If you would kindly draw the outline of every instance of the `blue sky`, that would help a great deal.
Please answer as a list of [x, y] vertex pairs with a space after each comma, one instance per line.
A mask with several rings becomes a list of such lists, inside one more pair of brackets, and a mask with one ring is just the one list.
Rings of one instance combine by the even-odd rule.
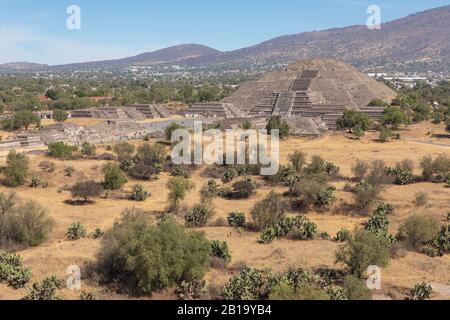
[[[381, 8], [382, 21], [388, 21], [420, 11], [450, 4], [450, 0], [317, 0], [313, 1], [291, 0], [131, 0], [0, 0], [0, 63], [15, 61], [26, 61], [39, 63], [56, 64], [118, 58], [155, 50], [180, 43], [199, 43], [226, 51], [248, 46], [282, 35], [366, 23], [368, 16], [366, 12], [368, 6], [375, 4]], [[67, 14], [66, 10], [69, 5], [78, 5], [81, 10], [81, 30], [70, 31], [66, 27]]]

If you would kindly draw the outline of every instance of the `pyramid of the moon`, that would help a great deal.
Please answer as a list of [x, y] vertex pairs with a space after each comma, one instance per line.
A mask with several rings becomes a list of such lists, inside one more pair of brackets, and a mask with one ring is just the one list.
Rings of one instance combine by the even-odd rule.
[[311, 59], [309, 60], [302, 60], [292, 64], [283, 69], [269, 73], [256, 81], [245, 83], [231, 96], [224, 99], [223, 103], [230, 103], [244, 115], [257, 117], [262, 116], [281, 115], [288, 118], [299, 116], [320, 119], [332, 129], [336, 120], [348, 109], [359, 110], [368, 114], [373, 117], [379, 116], [383, 110], [378, 107], [367, 107], [373, 99], [381, 99], [389, 101], [396, 97], [396, 93], [385, 85], [368, 76], [349, 65], [333, 59]]

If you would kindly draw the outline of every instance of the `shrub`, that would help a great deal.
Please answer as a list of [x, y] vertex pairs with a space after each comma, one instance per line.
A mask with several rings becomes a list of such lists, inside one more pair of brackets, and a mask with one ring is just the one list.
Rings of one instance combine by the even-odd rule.
[[22, 258], [18, 255], [1, 250], [0, 251], [0, 283], [6, 283], [10, 288], [16, 289], [23, 288], [30, 281], [32, 276], [31, 269], [23, 266]]
[[167, 186], [169, 193], [168, 198], [170, 203], [169, 207], [169, 211], [177, 211], [179, 204], [185, 197], [188, 191], [192, 190], [195, 185], [188, 179], [181, 177], [174, 177], [168, 180]]
[[300, 198], [303, 204], [307, 206], [314, 205], [322, 206], [329, 205], [333, 204], [336, 199], [334, 195], [336, 189], [333, 187], [328, 185], [326, 176], [323, 174], [310, 174], [301, 178], [295, 185], [292, 191], [292, 195]]
[[203, 233], [195, 232], [188, 232], [181, 226], [171, 219], [167, 219], [156, 225], [150, 226], [146, 217], [142, 212], [135, 210], [125, 212], [120, 220], [115, 223], [112, 229], [108, 231], [102, 239], [102, 244], [98, 259], [98, 269], [103, 280], [108, 283], [115, 281], [125, 289], [127, 288], [136, 293], [150, 294], [156, 290], [160, 290], [170, 286], [194, 279], [202, 279], [207, 264], [210, 251], [210, 244], [205, 238]]
[[33, 188], [38, 188], [40, 186], [41, 182], [39, 177], [35, 176], [33, 176], [31, 180], [30, 187]]
[[84, 142], [82, 145], [81, 150], [81, 154], [85, 156], [94, 156], [96, 153], [96, 147], [93, 145], [87, 142]]
[[47, 161], [43, 161], [39, 163], [39, 168], [41, 168], [41, 170], [47, 173], [52, 173], [56, 170], [55, 169], [56, 166], [54, 162]]
[[229, 226], [235, 228], [239, 229], [240, 228], [245, 228], [246, 222], [246, 218], [244, 213], [236, 212], [230, 212], [227, 218]]
[[372, 294], [370, 289], [359, 278], [353, 275], [348, 275], [345, 279], [343, 286], [345, 288], [347, 297], [348, 297], [348, 300], [352, 300], [363, 301], [372, 300]]
[[262, 243], [267, 244], [269, 244], [273, 242], [277, 237], [277, 233], [276, 229], [272, 227], [273, 228], [268, 228], [264, 230], [261, 234], [261, 239]]
[[162, 145], [157, 143], [155, 144], [146, 143], [142, 145], [137, 149], [136, 159], [136, 163], [143, 162], [145, 165], [152, 166], [156, 164], [163, 164], [165, 160], [166, 156], [166, 148]]
[[68, 119], [68, 115], [66, 111], [59, 109], [57, 109], [53, 111], [53, 118], [55, 122], [63, 122], [67, 120]]
[[127, 178], [116, 163], [109, 163], [104, 166], [102, 170], [104, 175], [104, 180], [103, 184], [105, 189], [110, 190], [114, 190], [121, 189], [127, 182]]
[[355, 201], [355, 205], [356, 209], [360, 210], [361, 213], [366, 213], [378, 199], [380, 193], [382, 189], [380, 185], [373, 185], [366, 181], [362, 181], [362, 182], [356, 185], [353, 193]]
[[344, 228], [339, 231], [334, 239], [336, 241], [341, 242], [345, 242], [349, 240], [350, 240], [351, 236], [351, 232], [348, 230]]
[[45, 241], [53, 226], [53, 220], [47, 217], [45, 210], [39, 205], [32, 201], [22, 201], [13, 194], [7, 195], [0, 193], [0, 212], [3, 212], [0, 216], [0, 241], [8, 240], [13, 242], [30, 246], [36, 246]]
[[87, 203], [90, 197], [96, 197], [100, 196], [103, 191], [103, 188], [101, 184], [97, 183], [94, 181], [82, 181], [84, 182], [79, 182], [74, 185], [71, 189], [71, 193], [73, 198], [79, 198], [83, 199], [84, 203]]
[[433, 160], [431, 156], [425, 156], [421, 159], [420, 164], [421, 169], [422, 167], [422, 176], [425, 181], [430, 181], [434, 173], [433, 162]]
[[222, 290], [221, 295], [222, 300], [256, 300], [260, 298], [261, 293], [260, 289], [264, 284], [264, 280], [262, 274], [258, 271], [254, 269], [246, 268], [234, 277], [226, 284]]
[[73, 240], [78, 240], [86, 237], [87, 236], [87, 232], [84, 226], [79, 222], [76, 222], [70, 225], [66, 234], [66, 237], [70, 240], [75, 241]]
[[400, 185], [406, 185], [412, 183], [414, 178], [413, 174], [414, 166], [411, 160], [407, 159], [405, 159], [405, 160], [397, 164], [395, 168], [386, 168], [386, 171], [388, 175], [394, 178], [394, 180], [395, 184]]
[[139, 184], [138, 184], [134, 186], [133, 187], [131, 198], [133, 201], [137, 201], [140, 202], [144, 201], [149, 197], [149, 193], [148, 192], [144, 187], [143, 185]]
[[252, 217], [256, 225], [260, 230], [264, 230], [268, 228], [275, 227], [280, 219], [284, 218], [286, 210], [286, 205], [283, 200], [282, 196], [272, 191], [266, 198], [256, 203], [251, 212]]
[[188, 211], [188, 212], [185, 216], [185, 223], [187, 227], [196, 228], [205, 227], [214, 214], [214, 213], [211, 208], [205, 205], [199, 204], [198, 204]]
[[388, 265], [390, 256], [389, 244], [386, 240], [381, 239], [369, 232], [360, 230], [357, 230], [354, 236], [350, 237], [349, 241], [338, 250], [336, 254], [336, 262], [345, 264], [349, 269], [352, 274], [361, 278], [370, 265], [376, 265], [380, 267], [384, 267]]
[[24, 299], [27, 300], [41, 300], [43, 301], [58, 300], [62, 299], [58, 295], [58, 291], [62, 289], [62, 282], [54, 275], [46, 278], [40, 283], [34, 283], [28, 293]]
[[48, 154], [50, 157], [57, 158], [63, 160], [69, 160], [74, 158], [74, 153], [77, 149], [76, 147], [72, 146], [69, 145], [63, 142], [57, 142], [49, 144], [48, 149]]
[[389, 141], [393, 136], [393, 132], [389, 129], [385, 127], [383, 127], [380, 132], [379, 139], [379, 140], [381, 143], [385, 143]]
[[305, 171], [309, 174], [317, 174], [324, 173], [326, 170], [326, 164], [325, 160], [321, 157], [317, 155], [314, 155], [311, 160], [311, 161], [307, 166], [305, 169]]
[[231, 262], [231, 253], [230, 255], [228, 244], [225, 242], [216, 241], [212, 241], [211, 244], [211, 251], [210, 255], [214, 257], [216, 257], [222, 259], [227, 262]]
[[101, 238], [104, 234], [104, 233], [101, 229], [97, 228], [91, 233], [90, 233], [89, 237], [96, 240], [97, 239]]
[[368, 163], [361, 160], [357, 160], [355, 164], [352, 167], [352, 172], [354, 176], [356, 181], [360, 182], [361, 181], [365, 178], [367, 174], [370, 169], [370, 165]]
[[67, 167], [64, 170], [64, 175], [67, 177], [72, 177], [73, 173], [75, 172], [75, 168], [71, 166]]
[[433, 294], [433, 290], [432, 286], [424, 282], [424, 283], [417, 284], [410, 292], [408, 296], [409, 301], [410, 300], [418, 300], [418, 301], [430, 299], [432, 294]]
[[326, 292], [322, 289], [318, 287], [311, 284], [305, 283], [302, 284], [297, 288], [285, 281], [281, 281], [281, 282], [273, 287], [270, 296], [270, 300], [292, 300], [321, 301], [330, 300], [330, 298]]
[[374, 160], [371, 164], [371, 169], [366, 179], [367, 182], [372, 185], [378, 187], [386, 184], [391, 182], [391, 180], [387, 174], [386, 171], [386, 166], [384, 161], [380, 160]]
[[428, 194], [425, 192], [419, 192], [415, 194], [415, 198], [414, 203], [416, 207], [422, 207], [426, 205], [427, 205], [428, 201]]
[[134, 145], [124, 141], [119, 143], [115, 144], [113, 148], [114, 152], [117, 154], [118, 160], [121, 163], [128, 160], [132, 160], [135, 149]]
[[439, 231], [439, 226], [437, 222], [432, 218], [426, 216], [420, 215], [414, 215], [407, 219], [402, 225], [399, 230], [398, 238], [409, 246], [413, 248], [418, 249], [422, 246], [431, 241], [435, 238]]
[[256, 193], [257, 186], [255, 182], [249, 178], [236, 182], [232, 185], [233, 190], [232, 197], [238, 199], [247, 199], [249, 198]]
[[279, 130], [279, 135], [280, 139], [284, 139], [288, 136], [290, 132], [290, 128], [286, 121], [285, 121], [280, 117], [282, 116], [272, 116], [267, 125], [266, 129], [267, 129], [269, 134], [271, 134], [272, 130]]
[[28, 157], [24, 154], [18, 153], [14, 150], [13, 150], [8, 153], [6, 161], [6, 167], [4, 171], [8, 184], [13, 187], [16, 187], [24, 184], [28, 174], [29, 168], [29, 161]]
[[139, 162], [134, 165], [128, 170], [128, 174], [132, 177], [138, 180], [150, 180], [152, 179], [158, 174], [158, 170], [153, 166], [146, 165], [146, 164], [142, 162]]
[[182, 281], [182, 282], [177, 289], [175, 293], [176, 293], [178, 299], [181, 300], [185, 300], [200, 299], [203, 294], [205, 293], [206, 289], [206, 284], [205, 280], [199, 279], [193, 279], [189, 281]]
[[209, 180], [207, 184], [203, 186], [200, 192], [201, 203], [205, 205], [212, 205], [212, 202], [214, 198], [218, 195], [217, 186], [215, 180]]
[[434, 240], [430, 242], [426, 248], [431, 249], [430, 253], [434, 253], [428, 255], [433, 256], [443, 256], [450, 253], [450, 225], [446, 225], [448, 226], [442, 226], [438, 234]]
[[306, 163], [306, 155], [304, 152], [300, 151], [295, 151], [293, 155], [292, 153], [289, 157], [289, 160], [292, 166], [297, 173], [301, 173], [303, 170]]
[[236, 169], [234, 167], [232, 168], [227, 168], [225, 172], [223, 173], [222, 178], [222, 182], [224, 183], [228, 183], [235, 179], [237, 176], [238, 178], [238, 173]]
[[92, 301], [97, 300], [97, 298], [95, 294], [92, 292], [83, 290], [80, 292], [79, 299], [79, 300], [84, 301]]
[[180, 165], [176, 165], [172, 170], [171, 175], [175, 177], [180, 177], [189, 178], [191, 174], [190, 173], [189, 171], [185, 169], [186, 168]]
[[270, 243], [277, 238], [287, 237], [292, 240], [310, 240], [314, 238], [317, 231], [317, 225], [301, 215], [296, 217], [289, 217], [280, 219], [274, 227], [268, 228], [263, 231], [261, 235], [261, 239], [263, 243]]
[[440, 155], [434, 160], [433, 165], [433, 172], [435, 176], [435, 180], [439, 182], [447, 182], [448, 179], [450, 175], [450, 159], [447, 155], [443, 154], [441, 155]]
[[167, 126], [164, 132], [165, 140], [169, 142], [172, 141], [172, 135], [176, 130], [186, 128], [174, 122]]

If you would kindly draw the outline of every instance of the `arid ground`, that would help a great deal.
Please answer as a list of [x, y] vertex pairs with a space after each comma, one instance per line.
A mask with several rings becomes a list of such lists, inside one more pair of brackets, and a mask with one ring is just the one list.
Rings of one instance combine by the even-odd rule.
[[[167, 192], [165, 185], [169, 176], [163, 173], [158, 181], [141, 182], [152, 195], [149, 199], [141, 203], [128, 201], [125, 196], [138, 181], [130, 180], [122, 192], [115, 194], [109, 199], [96, 199], [94, 204], [82, 206], [64, 204], [71, 197], [70, 192], [60, 190], [78, 181], [89, 179], [102, 180], [101, 168], [105, 161], [82, 160], [72, 161], [58, 161], [39, 154], [31, 154], [32, 172], [49, 182], [48, 188], [33, 189], [27, 186], [12, 189], [1, 186], [0, 192], [15, 192], [24, 199], [33, 199], [47, 209], [48, 213], [57, 223], [49, 239], [42, 245], [19, 252], [26, 265], [32, 268], [34, 281], [39, 281], [51, 273], [63, 278], [67, 277], [66, 270], [69, 265], [79, 265], [82, 269], [88, 263], [94, 261], [100, 246], [100, 240], [87, 239], [68, 241], [65, 236], [68, 226], [79, 220], [90, 232], [97, 228], [107, 231], [126, 208], [136, 207], [154, 213], [155, 217], [167, 207]], [[444, 128], [427, 122], [401, 130], [402, 139], [383, 144], [378, 142], [375, 133], [369, 133], [359, 142], [339, 133], [312, 140], [301, 138], [292, 138], [282, 142], [281, 151], [282, 163], [286, 162], [289, 154], [301, 149], [310, 156], [317, 154], [339, 166], [344, 177], [351, 177], [351, 166], [357, 159], [366, 160], [382, 159], [390, 166], [406, 158], [413, 160], [416, 166], [416, 173], [420, 175], [419, 160], [426, 155], [436, 156], [443, 153], [450, 155], [450, 136], [446, 135]], [[305, 241], [277, 240], [268, 246], [259, 243], [259, 233], [239, 232], [227, 227], [215, 227], [211, 226], [203, 229], [208, 239], [226, 241], [231, 248], [232, 261], [228, 269], [211, 269], [206, 276], [211, 287], [221, 287], [234, 273], [234, 267], [244, 264], [257, 268], [270, 268], [276, 271], [281, 271], [293, 266], [308, 268], [322, 267], [343, 267], [335, 265], [335, 252], [339, 246], [337, 242], [323, 240]], [[431, 258], [423, 254], [406, 251], [398, 258], [392, 259], [390, 265], [382, 273], [382, 290], [375, 294], [381, 298], [396, 298], [419, 282], [425, 281], [435, 286], [435, 298], [450, 298], [450, 256]], [[395, 215], [391, 219], [392, 233], [396, 232], [399, 225], [411, 215], [420, 212], [434, 217], [442, 223], [447, 223], [447, 215], [450, 211], [450, 189], [443, 184], [418, 183], [405, 186], [387, 186], [382, 195], [382, 200], [394, 204], [396, 208]], [[359, 217], [346, 212], [343, 205], [352, 201], [352, 195], [343, 191], [345, 182], [336, 182], [338, 202], [331, 208], [323, 212], [310, 211], [302, 213], [318, 224], [319, 230], [334, 235], [344, 227], [351, 230], [367, 221], [367, 217]], [[226, 217], [229, 212], [234, 211], [249, 213], [253, 205], [271, 191], [271, 187], [265, 185], [249, 200], [227, 200], [219, 198], [215, 200], [216, 215], [212, 221]], [[98, 284], [93, 280], [82, 280], [83, 289], [93, 291], [102, 299], [128, 299]], [[182, 205], [189, 206], [198, 201], [200, 189], [208, 179], [201, 177], [200, 169], [192, 176], [197, 188], [190, 193]], [[0, 299], [19, 299], [27, 293], [24, 289], [16, 291], [0, 284]], [[421, 191], [426, 192], [430, 198], [426, 207], [416, 208], [413, 202], [416, 194]], [[46, 175], [37, 165], [46, 159], [56, 163], [56, 171]], [[64, 177], [63, 171], [68, 165], [77, 168], [72, 178]], [[175, 298], [171, 289], [156, 295], [150, 298]], [[80, 294], [66, 289], [62, 291], [65, 298], [75, 298]], [[106, 152], [105, 146], [98, 146], [98, 153]], [[4, 165], [6, 156], [1, 154], [0, 165]]]

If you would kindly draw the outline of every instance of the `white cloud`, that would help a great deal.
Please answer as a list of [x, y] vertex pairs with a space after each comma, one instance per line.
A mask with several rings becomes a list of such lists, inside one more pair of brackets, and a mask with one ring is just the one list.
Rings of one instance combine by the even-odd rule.
[[159, 46], [150, 45], [139, 48], [131, 48], [114, 45], [97, 43], [88, 43], [39, 33], [23, 25], [0, 25], [0, 64], [3, 63], [24, 61], [38, 63], [43, 63], [51, 65], [70, 63], [113, 59], [126, 57], [138, 54], [147, 51], [151, 51], [163, 47]]

